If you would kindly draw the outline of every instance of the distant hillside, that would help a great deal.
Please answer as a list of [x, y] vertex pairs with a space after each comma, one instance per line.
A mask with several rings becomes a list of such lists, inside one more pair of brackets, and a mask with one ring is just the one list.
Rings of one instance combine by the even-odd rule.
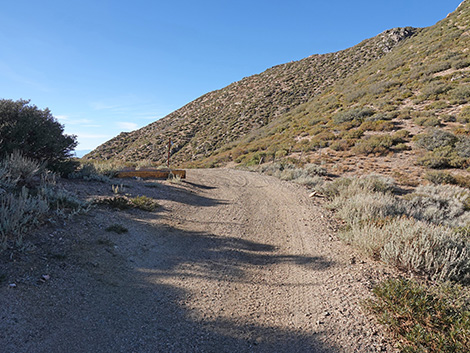
[[88, 155], [88, 159], [110, 159], [126, 161], [136, 161], [142, 159], [164, 160], [165, 143], [170, 136], [176, 143], [172, 162], [188, 166], [211, 167], [234, 163], [249, 165], [282, 159], [297, 163], [313, 162], [322, 164], [333, 174], [349, 174], [380, 173], [390, 175], [403, 184], [417, 185], [424, 177], [469, 184], [470, 153], [470, 2], [466, 0], [452, 13], [435, 25], [424, 29], [405, 28], [389, 30], [352, 48], [336, 53], [312, 56], [303, 60], [274, 67], [258, 75], [246, 78], [223, 89], [209, 93], [162, 119], [134, 132], [120, 135], [104, 144]]
[[86, 155], [86, 159], [99, 159], [127, 161], [135, 161], [146, 159], [164, 162], [166, 154], [166, 144], [170, 136], [174, 143], [172, 159], [174, 163], [202, 160], [228, 144], [237, 140], [250, 132], [273, 122], [292, 109], [318, 95], [335, 83], [356, 72], [367, 64], [380, 58], [393, 50], [401, 42], [420, 31], [413, 28], [398, 28], [386, 31], [351, 48], [335, 53], [320, 55], [314, 55], [302, 60], [273, 67], [260, 74], [245, 78], [222, 89], [208, 93], [167, 116], [136, 131], [121, 134], [100, 146], [92, 152]]
[[440, 173], [450, 180], [454, 176], [463, 180], [469, 176], [465, 170], [470, 164], [470, 2], [466, 0], [460, 5], [457, 10], [435, 25], [421, 30], [379, 59], [367, 63], [358, 70], [336, 84], [325, 88], [322, 94], [288, 112], [274, 122], [249, 134], [235, 143], [227, 146], [199, 164], [207, 166], [220, 164], [230, 161], [246, 164], [255, 164], [287, 155], [301, 162], [316, 162], [324, 164], [330, 171], [337, 174], [378, 172], [391, 175], [403, 183], [416, 184], [431, 169], [448, 169], [453, 176]]

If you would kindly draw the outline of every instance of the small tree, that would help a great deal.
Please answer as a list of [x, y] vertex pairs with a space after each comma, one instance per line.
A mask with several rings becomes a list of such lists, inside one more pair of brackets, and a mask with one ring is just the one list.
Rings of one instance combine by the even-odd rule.
[[23, 155], [46, 164], [49, 169], [65, 174], [72, 171], [74, 163], [70, 161], [71, 153], [77, 144], [76, 136], [64, 134], [64, 128], [52, 115], [48, 108], [42, 110], [33, 105], [27, 100], [20, 100], [16, 101], [4, 99], [0, 101], [0, 158], [4, 158], [15, 151], [21, 151]]

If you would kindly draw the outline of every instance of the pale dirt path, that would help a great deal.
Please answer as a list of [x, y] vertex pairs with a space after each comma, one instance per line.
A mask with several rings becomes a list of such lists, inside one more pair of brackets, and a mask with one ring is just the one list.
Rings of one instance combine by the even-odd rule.
[[[0, 347], [6, 347], [4, 352], [364, 352], [391, 351], [372, 322], [362, 311], [359, 302], [370, 295], [370, 283], [381, 277], [384, 271], [377, 264], [351, 260], [356, 254], [334, 237], [328, 213], [308, 197], [305, 189], [267, 176], [234, 170], [189, 170], [187, 181], [179, 185], [166, 184], [154, 189], [142, 187], [142, 182], [129, 182], [131, 194], [146, 194], [161, 200], [163, 207], [159, 212], [97, 210], [88, 216], [83, 216], [55, 232], [53, 240], [62, 235], [77, 237], [64, 261], [52, 261], [48, 258], [23, 273], [15, 290], [0, 288]], [[129, 233], [120, 235], [104, 232], [103, 228], [112, 223], [122, 223], [129, 229]], [[52, 274], [49, 282], [39, 285], [32, 279], [46, 272]]]

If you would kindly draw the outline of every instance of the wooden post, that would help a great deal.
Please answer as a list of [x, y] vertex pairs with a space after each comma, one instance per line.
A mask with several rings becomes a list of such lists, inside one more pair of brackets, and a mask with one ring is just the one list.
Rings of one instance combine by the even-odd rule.
[[167, 167], [170, 168], [170, 160], [171, 144], [171, 137], [169, 138], [168, 147], [168, 154], [167, 163]]

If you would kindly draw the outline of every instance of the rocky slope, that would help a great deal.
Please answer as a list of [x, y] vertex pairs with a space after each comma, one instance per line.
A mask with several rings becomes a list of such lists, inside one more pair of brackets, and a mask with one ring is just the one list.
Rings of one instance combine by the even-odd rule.
[[138, 130], [128, 133], [122, 133], [86, 155], [84, 159], [111, 159], [125, 161], [135, 161], [146, 159], [164, 161], [166, 153], [166, 144], [170, 136], [174, 140], [173, 161], [178, 162], [203, 159], [222, 147], [244, 136], [249, 132], [271, 123], [293, 108], [313, 98], [335, 83], [356, 72], [367, 64], [384, 56], [393, 50], [403, 41], [420, 31], [413, 28], [399, 28], [386, 31], [351, 48], [335, 53], [311, 56], [302, 60], [273, 67], [260, 74], [245, 78], [222, 89], [208, 93], [167, 116]]
[[[282, 158], [297, 163], [322, 163], [332, 175], [378, 173], [392, 176], [401, 184], [418, 185], [424, 178], [470, 187], [470, 103], [470, 2], [466, 0], [455, 11], [433, 26], [422, 29], [404, 28], [387, 31], [352, 48], [336, 53], [312, 56], [303, 60], [274, 67], [261, 74], [246, 78], [223, 89], [209, 93], [166, 117], [140, 130], [114, 138], [88, 155], [87, 159], [107, 159], [129, 161], [148, 159], [164, 162], [165, 144], [169, 136], [175, 141], [173, 163], [189, 166], [211, 167], [234, 163], [253, 165]], [[429, 169], [441, 169], [434, 172]]]

